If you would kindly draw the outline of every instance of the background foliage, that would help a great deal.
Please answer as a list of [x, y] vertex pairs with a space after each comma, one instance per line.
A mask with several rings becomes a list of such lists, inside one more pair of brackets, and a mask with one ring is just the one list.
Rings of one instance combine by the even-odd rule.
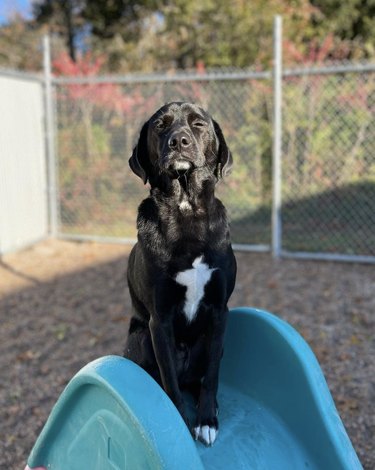
[[[53, 38], [53, 73], [66, 77], [89, 76], [135, 72], [166, 72], [173, 75], [178, 68], [204, 75], [217, 69], [226, 71], [244, 69], [267, 70], [271, 68], [273, 15], [283, 15], [283, 60], [285, 65], [321, 64], [330, 61], [374, 59], [375, 55], [375, 2], [371, 0], [296, 0], [292, 2], [285, 0], [174, 0], [39, 0], [34, 2], [33, 19], [14, 18], [0, 28], [0, 66], [29, 70], [41, 70], [40, 38], [47, 30]], [[212, 80], [192, 81], [179, 81], [122, 83], [116, 81], [75, 83], [56, 86], [58, 135], [59, 179], [59, 205], [62, 228], [67, 232], [128, 237], [134, 236], [136, 207], [144, 192], [143, 188], [127, 175], [127, 162], [141, 125], [158, 106], [175, 99], [195, 101], [207, 108], [221, 124], [236, 161], [231, 179], [220, 187], [220, 193], [232, 216], [233, 235], [236, 242], [266, 244], [270, 242], [272, 151], [272, 89], [270, 80]], [[283, 219], [285, 248], [300, 250], [375, 253], [374, 231], [367, 232], [364, 228], [370, 219], [375, 227], [374, 79], [371, 74], [289, 77], [283, 80]]]
[[105, 54], [104, 69], [112, 72], [149, 71], [196, 67], [199, 62], [208, 67], [246, 67], [256, 65], [267, 66], [270, 59], [272, 35], [272, 18], [276, 13], [284, 16], [284, 38], [293, 44], [294, 54], [304, 55], [314, 41], [319, 45], [329, 35], [333, 44], [329, 58], [363, 59], [375, 57], [375, 2], [371, 0], [300, 0], [270, 0], [266, 2], [261, 0], [175, 0], [34, 0], [32, 18], [28, 21], [19, 16], [10, 18], [8, 22], [0, 27], [0, 66], [23, 68], [27, 70], [36, 70], [40, 68], [40, 54], [38, 50], [41, 35], [48, 29], [55, 39], [59, 38], [59, 46], [55, 45], [55, 52], [66, 51], [73, 61], [77, 61], [82, 52], [90, 50], [93, 57]]

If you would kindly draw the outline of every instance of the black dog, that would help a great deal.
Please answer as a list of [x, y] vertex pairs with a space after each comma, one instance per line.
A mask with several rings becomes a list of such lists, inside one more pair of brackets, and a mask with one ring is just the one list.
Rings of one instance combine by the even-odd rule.
[[141, 366], [162, 386], [186, 421], [181, 390], [189, 389], [198, 399], [196, 423], [193, 430], [194, 436], [208, 446], [215, 441], [218, 428], [216, 395], [218, 386], [219, 365], [223, 352], [223, 342], [228, 309], [227, 303], [235, 284], [236, 264], [231, 245], [225, 207], [214, 195], [215, 184], [232, 166], [232, 157], [219, 126], [204, 110], [194, 104], [174, 102], [162, 107], [143, 125], [138, 143], [129, 161], [132, 171], [151, 186], [150, 196], [141, 203], [138, 214], [138, 241], [129, 256], [128, 282], [134, 310], [124, 355]]

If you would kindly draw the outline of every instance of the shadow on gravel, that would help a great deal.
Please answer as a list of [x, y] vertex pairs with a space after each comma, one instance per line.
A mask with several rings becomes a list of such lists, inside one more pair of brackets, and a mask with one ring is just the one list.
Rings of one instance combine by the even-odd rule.
[[125, 341], [130, 310], [130, 304], [125, 277], [127, 258], [123, 257], [114, 261], [102, 264], [56, 278], [46, 283], [38, 283], [33, 286], [10, 294], [0, 300], [1, 340], [0, 371], [0, 468], [15, 469], [24, 468], [27, 457], [52, 407], [66, 384], [75, 373], [88, 362], [103, 355], [114, 354], [121, 355]]
[[[298, 190], [294, 189], [295, 197], [289, 197], [288, 202], [283, 203], [281, 211], [283, 234], [283, 248], [292, 251], [298, 251], [364, 255], [375, 256], [375, 182], [362, 182], [344, 185], [309, 196], [300, 197]], [[231, 222], [232, 238], [238, 243], [269, 244], [271, 235], [271, 204], [262, 206], [255, 211], [245, 215]]]

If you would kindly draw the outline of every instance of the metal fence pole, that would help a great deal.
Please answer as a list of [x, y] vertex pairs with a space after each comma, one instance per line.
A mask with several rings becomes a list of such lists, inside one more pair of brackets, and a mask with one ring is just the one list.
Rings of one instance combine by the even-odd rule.
[[46, 141], [47, 161], [48, 173], [47, 177], [48, 185], [48, 195], [49, 221], [49, 233], [52, 237], [57, 235], [57, 198], [56, 175], [55, 141], [54, 130], [53, 93], [50, 42], [49, 35], [48, 34], [43, 37], [43, 57], [44, 75], [45, 97], [45, 119]]
[[273, 62], [273, 109], [274, 113], [273, 120], [273, 183], [272, 206], [272, 252], [274, 258], [279, 258], [281, 251], [281, 239], [282, 235], [281, 220], [281, 157], [282, 135], [282, 21], [281, 16], [276, 15], [274, 19], [273, 52], [274, 59]]

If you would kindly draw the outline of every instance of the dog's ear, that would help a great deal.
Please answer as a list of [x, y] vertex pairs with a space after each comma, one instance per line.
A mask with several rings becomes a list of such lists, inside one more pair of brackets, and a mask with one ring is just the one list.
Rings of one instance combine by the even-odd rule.
[[148, 145], [148, 132], [149, 120], [143, 126], [141, 130], [138, 142], [134, 149], [132, 154], [129, 160], [129, 165], [132, 171], [143, 180], [144, 184], [146, 184], [149, 177], [150, 171], [150, 165]]
[[213, 120], [214, 130], [218, 140], [217, 161], [215, 172], [215, 176], [219, 179], [225, 176], [230, 172], [233, 162], [232, 155], [227, 145], [225, 140], [221, 129], [218, 123]]

